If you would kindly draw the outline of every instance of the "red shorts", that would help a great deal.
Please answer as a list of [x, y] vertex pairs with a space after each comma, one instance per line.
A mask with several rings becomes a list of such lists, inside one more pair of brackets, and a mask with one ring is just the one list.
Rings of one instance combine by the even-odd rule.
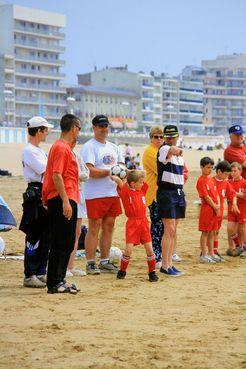
[[140, 218], [133, 219], [135, 218], [129, 218], [126, 223], [126, 243], [131, 243], [135, 245], [143, 244], [147, 243], [152, 242], [150, 231], [150, 226], [149, 222], [147, 218], [143, 218], [139, 219]]
[[218, 218], [215, 213], [212, 207], [208, 205], [204, 204], [202, 204], [200, 212], [199, 223], [199, 231], [201, 231], [208, 232], [218, 230]]
[[121, 214], [122, 212], [121, 205], [119, 197], [106, 197], [104, 198], [99, 198], [86, 200], [87, 217], [89, 218], [96, 219], [100, 219], [106, 217], [115, 217]]
[[236, 213], [232, 211], [228, 211], [228, 222], [233, 222], [237, 223], [242, 224], [246, 223], [246, 211], [241, 209], [240, 210], [240, 214]]

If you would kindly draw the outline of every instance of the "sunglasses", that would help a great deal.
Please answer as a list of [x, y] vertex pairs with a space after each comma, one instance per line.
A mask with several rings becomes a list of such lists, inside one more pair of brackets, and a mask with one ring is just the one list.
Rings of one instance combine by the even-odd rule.
[[81, 129], [81, 127], [75, 124], [74, 126], [77, 128], [78, 128], [79, 132]]
[[164, 138], [163, 135], [154, 135], [153, 138], [156, 139], [163, 139]]

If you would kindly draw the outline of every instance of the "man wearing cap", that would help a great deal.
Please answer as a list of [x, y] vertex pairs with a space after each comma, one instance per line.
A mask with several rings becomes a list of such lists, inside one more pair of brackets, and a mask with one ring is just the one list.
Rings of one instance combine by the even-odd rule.
[[40, 143], [45, 141], [49, 130], [54, 127], [49, 123], [43, 117], [35, 116], [27, 122], [28, 133], [29, 137], [28, 142], [22, 153], [23, 175], [28, 184], [26, 191], [23, 195], [23, 213], [20, 228], [26, 235], [25, 242], [24, 265], [24, 287], [42, 288], [46, 286], [46, 267], [49, 249], [48, 232], [47, 211], [42, 205], [42, 189], [43, 179], [47, 163], [47, 154], [39, 147]]
[[178, 128], [174, 125], [167, 125], [164, 129], [164, 139], [165, 143], [160, 147], [157, 156], [157, 163], [158, 177], [157, 182], [158, 186], [157, 195], [157, 202], [159, 213], [164, 225], [164, 233], [162, 239], [162, 267], [160, 268], [160, 272], [168, 276], [177, 277], [183, 273], [174, 267], [172, 263], [172, 253], [176, 243], [178, 219], [185, 217], [185, 211], [186, 205], [185, 196], [183, 191], [184, 179], [184, 172], [183, 174], [184, 164], [182, 149], [176, 146], [179, 137]]
[[230, 145], [225, 149], [224, 154], [224, 159], [228, 161], [230, 163], [234, 162], [238, 162], [241, 164], [243, 169], [242, 174], [243, 178], [246, 179], [246, 146], [244, 143], [244, 138], [243, 136], [244, 132], [241, 126], [239, 125], [235, 125], [229, 128], [230, 140]]
[[[84, 191], [86, 202], [88, 221], [88, 231], [85, 240], [87, 263], [86, 269], [88, 274], [99, 274], [102, 272], [117, 273], [117, 267], [109, 261], [109, 256], [115, 219], [122, 212], [120, 202], [116, 188], [116, 183], [110, 177], [110, 172], [111, 168], [119, 163], [124, 163], [124, 158], [117, 146], [107, 140], [109, 123], [108, 118], [104, 115], [96, 115], [92, 121], [92, 126], [94, 134], [94, 138], [90, 139], [82, 148], [81, 155], [90, 172], [90, 177], [84, 186]], [[101, 228], [99, 243], [101, 254], [101, 259], [98, 268], [95, 262], [95, 254], [98, 242], [99, 232]]]

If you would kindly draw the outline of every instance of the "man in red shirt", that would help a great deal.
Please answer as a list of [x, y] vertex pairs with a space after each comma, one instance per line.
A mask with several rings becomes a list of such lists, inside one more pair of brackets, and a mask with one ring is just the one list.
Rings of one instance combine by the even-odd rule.
[[228, 161], [230, 163], [235, 162], [239, 162], [242, 166], [243, 171], [242, 172], [242, 177], [246, 179], [246, 146], [244, 143], [244, 135], [243, 137], [244, 132], [241, 126], [239, 125], [235, 125], [229, 128], [230, 140], [231, 142], [229, 146], [225, 149], [224, 154], [224, 159]]
[[79, 197], [78, 178], [78, 167], [75, 155], [72, 150], [76, 143], [79, 132], [81, 128], [79, 119], [75, 116], [71, 114], [67, 114], [62, 117], [60, 124], [61, 130], [61, 137], [52, 146], [49, 153], [43, 187], [43, 204], [47, 205], [50, 222], [51, 236], [51, 244], [48, 264], [47, 281], [48, 293], [62, 293], [67, 292], [75, 294], [79, 291], [74, 284], [70, 285], [64, 280], [70, 255], [74, 247], [77, 216], [77, 205]]

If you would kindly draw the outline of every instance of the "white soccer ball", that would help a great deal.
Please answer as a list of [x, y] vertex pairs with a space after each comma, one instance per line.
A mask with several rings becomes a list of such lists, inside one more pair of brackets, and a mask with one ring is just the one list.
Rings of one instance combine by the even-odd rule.
[[3, 239], [2, 238], [1, 236], [0, 238], [0, 254], [2, 254], [5, 248], [5, 244]]
[[110, 262], [117, 264], [120, 260], [122, 256], [122, 251], [117, 247], [113, 247], [113, 245], [110, 249], [110, 253], [109, 256]]
[[127, 174], [125, 168], [119, 165], [116, 165], [112, 167], [111, 170], [111, 175], [115, 175], [122, 179], [124, 179], [125, 178]]

